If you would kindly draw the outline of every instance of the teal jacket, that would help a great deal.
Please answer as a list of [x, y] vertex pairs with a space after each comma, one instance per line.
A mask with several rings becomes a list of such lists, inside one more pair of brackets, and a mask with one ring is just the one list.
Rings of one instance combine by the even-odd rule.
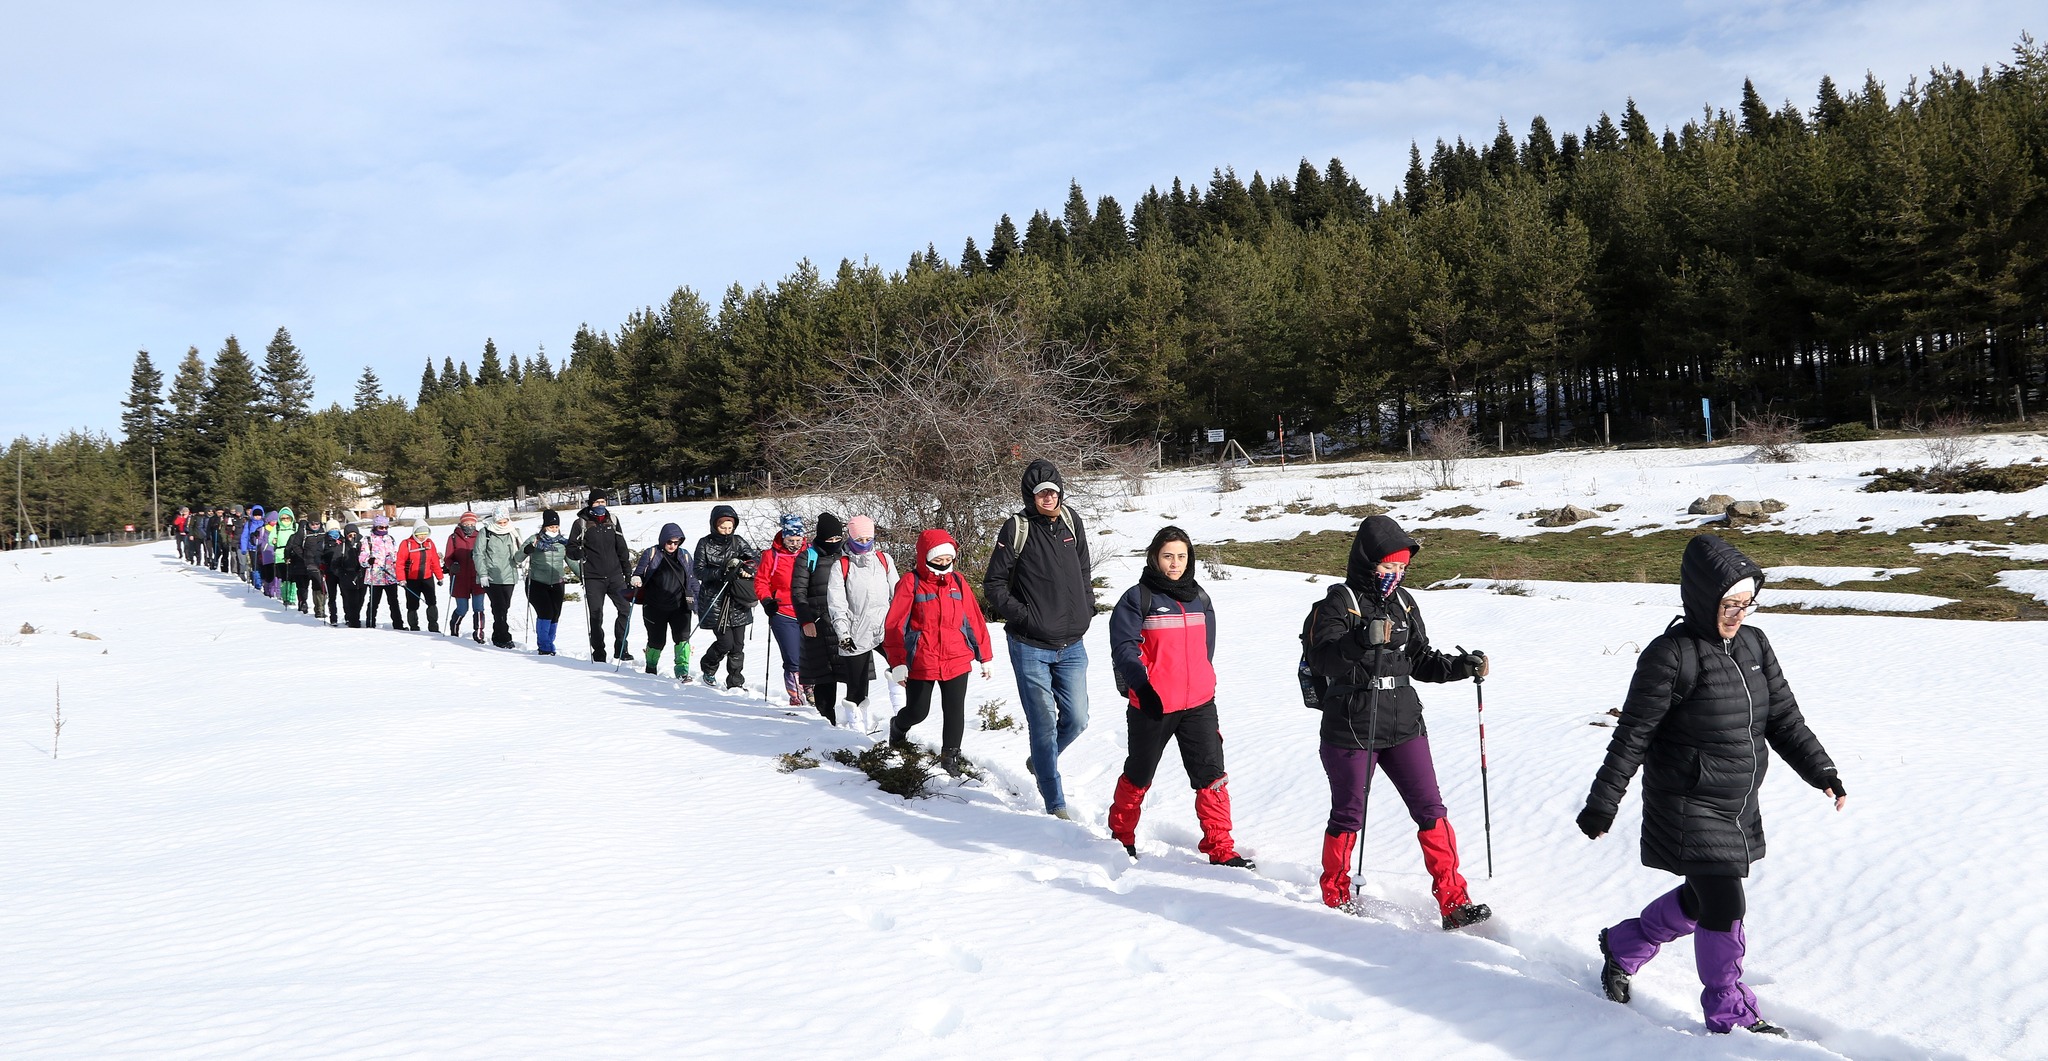
[[515, 585], [519, 580], [519, 570], [522, 560], [523, 540], [515, 529], [509, 529], [501, 533], [493, 525], [485, 526], [472, 555], [481, 581], [490, 585]]
[[528, 576], [531, 581], [543, 585], [558, 585], [567, 580], [568, 562], [566, 552], [566, 538], [559, 535], [551, 536], [540, 534], [526, 541], [523, 551], [529, 561]]

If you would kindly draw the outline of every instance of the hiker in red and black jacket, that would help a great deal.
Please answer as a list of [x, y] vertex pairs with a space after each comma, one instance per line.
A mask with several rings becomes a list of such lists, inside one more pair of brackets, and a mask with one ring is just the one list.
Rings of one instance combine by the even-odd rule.
[[755, 594], [768, 618], [770, 631], [781, 659], [787, 701], [791, 707], [802, 705], [805, 700], [799, 668], [803, 635], [792, 598], [791, 581], [797, 559], [809, 548], [802, 517], [792, 512], [781, 515], [778, 535], [769, 548], [762, 551], [756, 565]]
[[1386, 772], [1418, 828], [1418, 839], [1446, 931], [1489, 918], [1490, 908], [1471, 901], [1459, 865], [1456, 842], [1435, 775], [1421, 701], [1412, 682], [1444, 683], [1487, 675], [1489, 668], [1483, 652], [1444, 653], [1431, 648], [1417, 604], [1401, 582], [1419, 544], [1386, 515], [1364, 519], [1356, 533], [1343, 582], [1333, 586], [1310, 614], [1306, 656], [1312, 673], [1329, 683], [1321, 701], [1321, 758], [1331, 786], [1332, 807], [1324, 839], [1321, 884], [1325, 904], [1356, 913], [1349, 863], [1364, 818], [1367, 790], [1376, 769]]
[[882, 651], [890, 666], [889, 681], [906, 684], [906, 704], [890, 721], [889, 738], [893, 744], [907, 744], [909, 731], [928, 717], [934, 687], [940, 693], [942, 716], [941, 766], [950, 775], [959, 776], [967, 681], [977, 661], [984, 681], [989, 678], [992, 647], [986, 621], [971, 586], [955, 569], [958, 545], [949, 533], [937, 528], [924, 530], [917, 540], [915, 569], [899, 578], [885, 621]]
[[1112, 835], [1136, 859], [1135, 832], [1145, 797], [1168, 742], [1176, 739], [1195, 794], [1196, 813], [1203, 835], [1198, 847], [1215, 864], [1252, 869], [1255, 863], [1236, 852], [1215, 691], [1216, 677], [1213, 665], [1216, 631], [1213, 602], [1193, 577], [1191, 540], [1182, 529], [1169, 525], [1154, 535], [1138, 585], [1125, 593], [1110, 614], [1110, 643], [1117, 684], [1129, 700], [1127, 755], [1107, 820]]

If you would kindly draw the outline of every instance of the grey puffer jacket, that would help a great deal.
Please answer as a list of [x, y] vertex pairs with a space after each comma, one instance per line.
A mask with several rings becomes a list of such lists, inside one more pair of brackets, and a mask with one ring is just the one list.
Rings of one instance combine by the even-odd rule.
[[1723, 594], [1742, 579], [1754, 578], [1760, 590], [1765, 580], [1760, 566], [1713, 535], [1699, 535], [1689, 543], [1682, 562], [1681, 589], [1686, 614], [1642, 650], [1616, 730], [1588, 797], [1587, 808], [1612, 817], [1638, 766], [1644, 770], [1641, 857], [1644, 865], [1674, 873], [1744, 877], [1766, 850], [1757, 795], [1768, 766], [1766, 747], [1773, 749], [1811, 786], [1824, 790], [1837, 784], [1837, 769], [1805, 722], [1766, 634], [1747, 623], [1730, 639], [1720, 638], [1715, 614]]
[[[843, 551], [823, 573], [826, 581], [827, 610], [832, 628], [840, 639], [839, 650], [842, 655], [857, 655], [872, 651], [881, 645], [897, 581], [897, 574], [888, 556], [878, 548], [862, 556]], [[845, 646], [845, 640], [853, 641], [852, 649]]]

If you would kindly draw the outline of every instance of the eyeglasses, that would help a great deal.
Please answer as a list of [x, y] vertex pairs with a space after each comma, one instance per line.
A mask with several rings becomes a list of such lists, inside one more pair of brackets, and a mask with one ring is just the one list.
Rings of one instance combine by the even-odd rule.
[[1749, 614], [1757, 609], [1758, 604], [1755, 600], [1744, 602], [1723, 602], [1718, 608], [1720, 615], [1732, 617]]

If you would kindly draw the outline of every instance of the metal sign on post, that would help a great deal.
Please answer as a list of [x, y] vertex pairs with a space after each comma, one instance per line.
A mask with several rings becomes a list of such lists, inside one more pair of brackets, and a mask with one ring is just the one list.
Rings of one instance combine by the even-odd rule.
[[1713, 442], [1711, 411], [1711, 399], [1703, 397], [1701, 400], [1703, 420], [1705, 425], [1705, 438], [1708, 443]]
[[1226, 439], [1226, 429], [1208, 429], [1206, 435], [1208, 443], [1217, 444], [1223, 443]]

